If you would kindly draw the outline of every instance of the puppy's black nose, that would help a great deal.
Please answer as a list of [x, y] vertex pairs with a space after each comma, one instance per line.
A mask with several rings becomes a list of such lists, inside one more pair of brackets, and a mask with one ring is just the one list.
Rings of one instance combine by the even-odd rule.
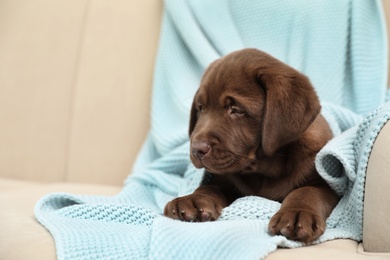
[[206, 142], [193, 142], [192, 144], [191, 142], [192, 153], [200, 159], [202, 159], [211, 149], [211, 145]]

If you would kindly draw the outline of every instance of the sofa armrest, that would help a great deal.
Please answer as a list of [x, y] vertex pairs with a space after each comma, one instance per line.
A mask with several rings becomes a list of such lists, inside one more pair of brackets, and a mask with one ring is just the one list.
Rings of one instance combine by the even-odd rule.
[[390, 123], [388, 122], [382, 129], [375, 142], [371, 152], [367, 169], [365, 189], [363, 227], [363, 244], [365, 252], [372, 252], [381, 253], [390, 252], [390, 226], [388, 221], [388, 217], [390, 214], [390, 199], [389, 195], [390, 183]]

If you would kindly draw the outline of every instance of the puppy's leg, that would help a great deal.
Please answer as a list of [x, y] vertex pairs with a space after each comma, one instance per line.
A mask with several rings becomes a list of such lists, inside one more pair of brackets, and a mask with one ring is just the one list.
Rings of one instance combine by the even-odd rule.
[[329, 215], [338, 202], [338, 196], [325, 184], [318, 186], [305, 186], [292, 191], [284, 200], [280, 209], [271, 219], [269, 225], [269, 232], [274, 235], [279, 234], [293, 240], [298, 240], [308, 244], [323, 234], [326, 226], [326, 220]]

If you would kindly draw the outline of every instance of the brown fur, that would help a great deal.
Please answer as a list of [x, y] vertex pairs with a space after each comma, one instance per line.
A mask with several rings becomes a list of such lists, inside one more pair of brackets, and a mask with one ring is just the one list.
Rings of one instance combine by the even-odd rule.
[[192, 105], [189, 131], [191, 143], [191, 159], [196, 168], [204, 168], [212, 177], [210, 182], [202, 184], [193, 194], [175, 199], [166, 205], [164, 213], [168, 217], [189, 221], [208, 221], [217, 219], [223, 208], [229, 205], [236, 199], [243, 196], [254, 195], [282, 202], [281, 209], [270, 219], [269, 228], [270, 234], [281, 234], [289, 238], [309, 243], [320, 236], [324, 232], [326, 219], [338, 201], [338, 197], [328, 186], [317, 173], [314, 164], [316, 154], [332, 136], [329, 126], [319, 113], [321, 108], [316, 93], [307, 77], [273, 57], [256, 49], [245, 49], [230, 54], [212, 63], [206, 71], [196, 94]]

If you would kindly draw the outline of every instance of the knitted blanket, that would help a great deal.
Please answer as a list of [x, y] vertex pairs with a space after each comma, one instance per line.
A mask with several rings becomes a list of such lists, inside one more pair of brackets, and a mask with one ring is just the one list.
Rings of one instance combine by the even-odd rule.
[[336, 137], [321, 150], [316, 159], [316, 166], [321, 175], [342, 198], [328, 219], [326, 232], [315, 243], [338, 238], [361, 240], [364, 182], [368, 159], [374, 140], [383, 126], [390, 119], [390, 104], [384, 103], [387, 65], [386, 38], [380, 1], [329, 0], [311, 1], [300, 0], [290, 1], [277, 1], [179, 0], [166, 0], [162, 30], [153, 86], [151, 129], [133, 168], [121, 192], [113, 197], [57, 193], [48, 195], [37, 202], [35, 209], [36, 218], [54, 235], [58, 259], [261, 259], [280, 247], [300, 247], [301, 243], [288, 240], [282, 236], [270, 236], [267, 231], [268, 221], [280, 207], [280, 203], [253, 196], [241, 198], [223, 210], [221, 217], [215, 222], [197, 223], [186, 223], [164, 217], [162, 211], [167, 202], [178, 196], [189, 194], [198, 187], [203, 177], [203, 170], [194, 168], [189, 159], [188, 123], [190, 106], [204, 69], [215, 59], [234, 50], [246, 47], [255, 47], [267, 52], [308, 75], [323, 103], [323, 114], [329, 122]]

